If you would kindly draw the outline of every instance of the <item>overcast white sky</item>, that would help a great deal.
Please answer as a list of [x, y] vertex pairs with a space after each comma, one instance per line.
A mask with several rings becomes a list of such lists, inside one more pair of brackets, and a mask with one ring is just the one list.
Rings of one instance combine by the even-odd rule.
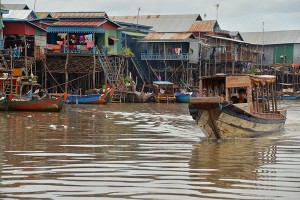
[[[105, 11], [109, 16], [118, 15], [137, 15], [139, 6], [141, 8], [140, 15], [155, 14], [200, 14], [203, 19], [216, 19], [217, 15], [217, 10], [216, 5], [219, 4], [218, 15], [218, 20], [219, 24], [222, 29], [232, 31], [249, 32], [262, 31], [263, 27], [262, 22], [264, 22], [264, 31], [289, 30], [300, 30], [300, 0], [36, 0], [35, 11]], [[33, 9], [35, 0], [2, 0], [2, 3], [21, 3], [26, 4]], [[204, 17], [206, 13], [206, 18]]]

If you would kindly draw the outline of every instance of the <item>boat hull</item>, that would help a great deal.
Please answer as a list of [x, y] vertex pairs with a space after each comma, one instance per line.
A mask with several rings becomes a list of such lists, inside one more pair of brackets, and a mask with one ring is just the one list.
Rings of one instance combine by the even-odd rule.
[[4, 97], [0, 99], [0, 111], [2, 111], [6, 110], [7, 100], [8, 99]]
[[281, 100], [296, 100], [300, 98], [300, 96], [296, 95], [285, 95], [281, 96], [278, 96], [278, 99]]
[[98, 94], [80, 95], [68, 95], [66, 99], [66, 103], [69, 104], [107, 104], [110, 100], [114, 92], [113, 90], [110, 91], [104, 94]]
[[15, 100], [9, 101], [7, 102], [6, 109], [8, 111], [31, 111], [50, 112], [60, 112], [63, 107], [63, 97], [58, 97], [60, 98], [51, 98], [37, 99], [33, 99], [25, 101], [13, 101]]
[[202, 130], [207, 137], [212, 138], [241, 138], [258, 137], [263, 135], [272, 133], [277, 132], [282, 129], [285, 123], [285, 116], [280, 114], [276, 114], [271, 117], [267, 118], [260, 117], [249, 114], [231, 104], [224, 107], [220, 109], [218, 104], [211, 104], [205, 107], [209, 109], [205, 109], [204, 107], [199, 108], [190, 104], [189, 107], [190, 113], [193, 117], [197, 124]]
[[160, 95], [155, 97], [154, 98], [156, 103], [175, 103], [176, 101], [176, 97], [173, 95]]

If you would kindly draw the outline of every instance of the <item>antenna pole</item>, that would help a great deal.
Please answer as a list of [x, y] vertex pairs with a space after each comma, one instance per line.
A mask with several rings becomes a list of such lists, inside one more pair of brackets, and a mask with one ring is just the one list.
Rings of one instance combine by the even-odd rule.
[[216, 4], [216, 19], [218, 22], [218, 12], [219, 4], [220, 3]]

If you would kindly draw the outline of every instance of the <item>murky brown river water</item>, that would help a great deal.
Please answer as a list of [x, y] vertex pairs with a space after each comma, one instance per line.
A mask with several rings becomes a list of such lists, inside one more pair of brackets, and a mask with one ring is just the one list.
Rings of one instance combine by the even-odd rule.
[[20, 112], [0, 113], [0, 199], [7, 199], [123, 199], [216, 199], [300, 199], [300, 102], [290, 101], [284, 107], [288, 107], [288, 117], [284, 131], [280, 134], [254, 139], [240, 139], [219, 141], [203, 139], [203, 135], [188, 113], [187, 104], [115, 104], [95, 106], [67, 106], [62, 113], [25, 113]]

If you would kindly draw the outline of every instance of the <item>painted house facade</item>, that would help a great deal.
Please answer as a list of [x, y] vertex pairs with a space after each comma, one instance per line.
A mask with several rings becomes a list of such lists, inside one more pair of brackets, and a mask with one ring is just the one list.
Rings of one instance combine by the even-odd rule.
[[[47, 29], [48, 34], [47, 41], [47, 50], [53, 50], [53, 52], [72, 53], [93, 53], [96, 47], [101, 50], [103, 50], [108, 54], [117, 55], [121, 53], [121, 44], [122, 32], [119, 30], [120, 26], [116, 23], [112, 21], [108, 18], [107, 14], [103, 12], [53, 12], [50, 16], [60, 21], [50, 24], [48, 24]], [[65, 47], [60, 47], [64, 45], [68, 45]]]
[[39, 50], [39, 40], [46, 41], [46, 30], [39, 26], [31, 22], [33, 20], [37, 18], [35, 14], [32, 10], [9, 10], [8, 14], [4, 14], [3, 17], [4, 26], [5, 26], [3, 33], [4, 35], [4, 48], [8, 50], [8, 49], [12, 49], [14, 52], [14, 58], [18, 58], [27, 56], [30, 57], [35, 57], [35, 50], [37, 46]]

